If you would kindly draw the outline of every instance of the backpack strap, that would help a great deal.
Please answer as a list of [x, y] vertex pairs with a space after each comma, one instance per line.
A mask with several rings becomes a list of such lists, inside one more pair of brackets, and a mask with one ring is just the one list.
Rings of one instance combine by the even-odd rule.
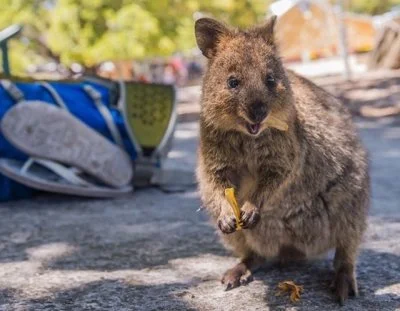
[[86, 84], [83, 88], [87, 94], [91, 97], [98, 110], [102, 116], [114, 140], [120, 147], [124, 148], [123, 140], [117, 127], [110, 111], [103, 103], [101, 97], [101, 93], [91, 86]]
[[24, 95], [22, 91], [13, 83], [9, 80], [3, 79], [4, 80], [0, 80], [0, 83], [1, 85], [13, 100], [17, 103], [24, 100]]
[[63, 100], [59, 95], [55, 89], [47, 82], [40, 82], [39, 84], [45, 88], [51, 95], [58, 106], [59, 106], [67, 111], [69, 111], [68, 107], [67, 106]]

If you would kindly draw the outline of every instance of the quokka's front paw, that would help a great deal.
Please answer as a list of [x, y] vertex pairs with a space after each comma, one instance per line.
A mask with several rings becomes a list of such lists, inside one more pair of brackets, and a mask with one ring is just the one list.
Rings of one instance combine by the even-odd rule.
[[241, 211], [241, 219], [243, 226], [244, 229], [250, 229], [252, 228], [259, 222], [260, 218], [260, 214], [257, 208], [253, 205], [249, 203], [245, 203], [242, 208]]
[[236, 219], [234, 215], [232, 214], [221, 214], [218, 219], [217, 222], [217, 224], [219, 228], [224, 234], [228, 234], [232, 233], [236, 231]]

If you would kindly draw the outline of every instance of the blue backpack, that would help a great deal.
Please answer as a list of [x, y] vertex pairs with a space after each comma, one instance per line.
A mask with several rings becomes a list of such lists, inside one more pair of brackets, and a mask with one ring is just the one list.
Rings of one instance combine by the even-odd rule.
[[[113, 127], [117, 129], [119, 139], [124, 148], [134, 161], [137, 159], [138, 153], [129, 136], [124, 125], [124, 119], [117, 105], [119, 94], [118, 84], [107, 80], [94, 79], [75, 82], [19, 82], [11, 83], [7, 80], [1, 80], [0, 91], [0, 121], [6, 112], [21, 99], [28, 100], [37, 100], [45, 102], [51, 105], [60, 105], [60, 101], [56, 97], [61, 97], [67, 108], [73, 115], [104, 136], [116, 143], [115, 139], [116, 135], [110, 131], [110, 120], [104, 119], [104, 113], [99, 112], [99, 108], [108, 110], [107, 114], [112, 116]], [[14, 199], [28, 198], [32, 196], [36, 191], [13, 181], [5, 176], [0, 174], [0, 201], [6, 201]], [[11, 145], [0, 132], [0, 158], [9, 158], [24, 161], [29, 157]]]

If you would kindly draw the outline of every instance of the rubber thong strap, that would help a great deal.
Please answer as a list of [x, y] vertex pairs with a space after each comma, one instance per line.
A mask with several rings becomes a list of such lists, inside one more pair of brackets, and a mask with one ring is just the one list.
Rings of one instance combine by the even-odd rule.
[[85, 180], [80, 177], [72, 170], [56, 162], [42, 159], [30, 157], [24, 164], [20, 171], [23, 175], [35, 164], [39, 164], [44, 167], [48, 169], [57, 175], [74, 185], [82, 186], [87, 187], [94, 187], [95, 185]]

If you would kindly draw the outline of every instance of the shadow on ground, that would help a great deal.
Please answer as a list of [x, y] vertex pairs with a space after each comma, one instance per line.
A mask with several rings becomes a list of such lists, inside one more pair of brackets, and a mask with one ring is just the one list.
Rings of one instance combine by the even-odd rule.
[[346, 81], [330, 83], [324, 85], [325, 88], [345, 103], [352, 113], [354, 115], [358, 116], [363, 115], [362, 110], [365, 107], [372, 107], [377, 108], [392, 107], [398, 105], [400, 97], [400, 76], [398, 73], [392, 76], [383, 76], [375, 78], [365, 79], [356, 79], [350, 82]]
[[[317, 310], [397, 310], [400, 305], [400, 296], [389, 292], [392, 286], [399, 286], [400, 281], [398, 272], [400, 268], [400, 257], [389, 253], [381, 253], [369, 250], [363, 250], [360, 261], [359, 270], [360, 297], [349, 299], [344, 307], [339, 307], [329, 289], [329, 284], [333, 274], [329, 260], [323, 260], [290, 266], [283, 268], [273, 265], [255, 275], [255, 281], [247, 286], [224, 292], [215, 275], [207, 278], [200, 270], [197, 276], [188, 274], [189, 278], [181, 277], [179, 282], [169, 279], [159, 285], [160, 276], [156, 279], [151, 279], [155, 276], [146, 269], [139, 275], [130, 270], [111, 276], [106, 276], [102, 279], [88, 282], [78, 286], [73, 283], [71, 288], [64, 290], [52, 290], [38, 297], [24, 298], [24, 294], [17, 290], [7, 288], [0, 291], [0, 305], [24, 306], [24, 310], [134, 310], [142, 311], [153, 310], [239, 310], [244, 308], [248, 310]], [[276, 296], [276, 287], [279, 281], [293, 280], [298, 284], [304, 286], [304, 292], [299, 303], [292, 304], [287, 296]], [[149, 280], [145, 281], [153, 284], [140, 284], [145, 276], [147, 270]], [[171, 268], [167, 265], [152, 268], [160, 271]], [[192, 270], [198, 270], [196, 261], [192, 259]], [[85, 273], [77, 269], [76, 273]], [[179, 262], [184, 265], [184, 259]]]
[[[400, 305], [400, 294], [385, 293], [385, 289], [395, 286], [400, 287], [400, 256], [389, 253], [382, 253], [370, 250], [363, 250], [360, 256], [358, 267], [358, 277], [360, 296], [357, 298], [349, 298], [344, 307], [340, 307], [335, 300], [334, 296], [329, 287], [334, 275], [330, 260], [318, 261], [295, 265], [283, 268], [274, 265], [268, 272], [261, 272], [258, 278], [261, 278], [270, 289], [276, 289], [267, 291], [266, 298], [266, 304], [273, 310], [285, 310], [295, 306], [297, 310], [396, 310]], [[291, 304], [288, 296], [276, 296], [277, 291], [276, 288], [277, 284], [276, 280], [293, 280], [297, 284], [304, 285], [304, 292], [299, 303]]]
[[55, 260], [47, 260], [46, 267], [53, 269], [85, 269], [95, 270], [138, 269], [166, 264], [170, 259], [191, 257], [204, 253], [223, 255], [227, 253], [219, 246], [217, 235], [211, 227], [204, 212], [199, 213], [195, 210], [201, 205], [194, 191], [178, 194], [166, 194], [156, 189], [148, 189], [136, 192], [132, 197], [115, 200], [87, 201], [79, 199], [73, 200], [68, 197], [40, 198], [24, 207], [11, 206], [2, 210], [3, 214], [10, 214], [13, 230], [6, 226], [0, 228], [2, 247], [0, 262], [20, 261], [29, 260], [30, 252], [34, 252], [36, 248], [40, 248], [44, 241], [48, 244], [63, 243], [74, 249]]
[[[179, 283], [150, 286], [136, 285], [125, 283], [119, 280], [106, 280], [102, 281], [91, 282], [82, 286], [65, 291], [55, 293], [52, 297], [48, 297], [28, 300], [23, 302], [24, 310], [55, 310], [59, 311], [80, 310], [140, 310], [146, 311], [159, 310], [195, 310], [177, 296], [174, 296], [174, 292], [179, 293], [188, 286]], [[8, 295], [10, 303], [14, 298], [10, 292], [4, 291], [0, 293], [2, 297]]]
[[[350, 299], [345, 307], [339, 308], [328, 288], [332, 276], [331, 261], [325, 260], [280, 269], [273, 265], [268, 269], [255, 275], [255, 281], [247, 286], [225, 292], [219, 281], [221, 274], [237, 262], [222, 247], [204, 212], [197, 213], [200, 203], [196, 191], [192, 189], [184, 193], [166, 194], [156, 189], [141, 190], [128, 197], [115, 200], [87, 200], [67, 197], [51, 196], [40, 197], [34, 200], [2, 204], [0, 222], [0, 310], [212, 310], [395, 310], [400, 307], [400, 216], [398, 208], [399, 190], [396, 171], [400, 171], [400, 129], [398, 119], [388, 118], [377, 121], [359, 120], [358, 124], [364, 141], [371, 152], [373, 196], [369, 228], [362, 249], [358, 267], [359, 282], [361, 297], [357, 299]], [[287, 296], [275, 297], [278, 282], [291, 279], [304, 287], [305, 291], [299, 304], [290, 304]], [[193, 165], [195, 141], [191, 131], [197, 129], [188, 125], [180, 134], [185, 144], [175, 150], [187, 153], [185, 165]]]

